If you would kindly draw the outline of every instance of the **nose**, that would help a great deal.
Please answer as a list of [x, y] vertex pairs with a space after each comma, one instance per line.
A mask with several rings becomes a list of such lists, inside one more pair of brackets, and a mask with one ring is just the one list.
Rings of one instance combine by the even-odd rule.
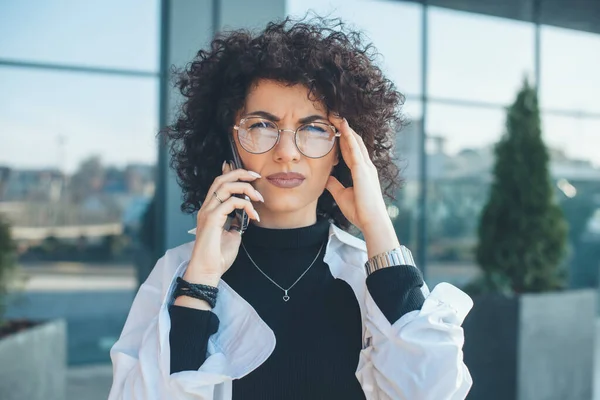
[[295, 131], [290, 130], [286, 129], [281, 129], [279, 135], [279, 140], [275, 147], [273, 155], [276, 161], [281, 162], [294, 162], [300, 159], [301, 155], [295, 143]]

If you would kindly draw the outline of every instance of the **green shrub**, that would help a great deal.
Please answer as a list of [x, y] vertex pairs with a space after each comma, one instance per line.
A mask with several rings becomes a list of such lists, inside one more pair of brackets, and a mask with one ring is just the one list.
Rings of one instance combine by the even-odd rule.
[[482, 291], [510, 292], [515, 293], [548, 291], [562, 288], [566, 280], [561, 265], [566, 249], [568, 227], [560, 207], [556, 201], [549, 172], [549, 156], [542, 137], [537, 93], [526, 81], [514, 103], [508, 110], [505, 133], [495, 148], [496, 159], [493, 174], [493, 180], [488, 201], [483, 209], [479, 225], [479, 241], [476, 253], [477, 261], [483, 272], [482, 280], [472, 285]]
[[14, 242], [11, 235], [10, 225], [0, 213], [0, 327], [3, 321], [2, 317], [5, 310], [5, 301], [9, 284], [13, 277], [16, 267], [16, 250]]

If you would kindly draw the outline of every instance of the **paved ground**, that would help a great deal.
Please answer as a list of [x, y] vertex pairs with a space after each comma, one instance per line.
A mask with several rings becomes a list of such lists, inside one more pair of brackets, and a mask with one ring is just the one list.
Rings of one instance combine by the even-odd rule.
[[108, 364], [92, 365], [70, 368], [68, 372], [67, 383], [67, 393], [66, 400], [107, 400], [112, 380], [112, 367]]
[[68, 360], [70, 365], [105, 363], [109, 362], [108, 351], [120, 334], [134, 296], [136, 285], [133, 266], [98, 265], [92, 266], [75, 263], [56, 263], [43, 265], [26, 266], [21, 269], [26, 278], [17, 293], [12, 295], [9, 301], [6, 314], [7, 318], [25, 318], [39, 320], [62, 318], [67, 321], [68, 347]]
[[89, 264], [74, 262], [57, 262], [53, 263], [41, 263], [22, 265], [21, 270], [20, 288], [28, 292], [58, 292], [79, 291], [132, 290], [136, 287], [135, 271], [132, 264]]

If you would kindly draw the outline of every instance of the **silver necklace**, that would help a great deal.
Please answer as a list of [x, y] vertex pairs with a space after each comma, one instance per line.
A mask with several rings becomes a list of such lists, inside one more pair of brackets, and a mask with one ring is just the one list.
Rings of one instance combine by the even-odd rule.
[[250, 255], [242, 242], [242, 247], [252, 264], [268, 279], [276, 286], [284, 292], [283, 300], [286, 302], [291, 298], [288, 294], [288, 291], [292, 289], [303, 277], [310, 269], [317, 260], [322, 249], [324, 244], [324, 241], [321, 245], [317, 254], [311, 263], [308, 267], [296, 281], [287, 289], [285, 289], [278, 284], [263, 271], [258, 266], [254, 261]]

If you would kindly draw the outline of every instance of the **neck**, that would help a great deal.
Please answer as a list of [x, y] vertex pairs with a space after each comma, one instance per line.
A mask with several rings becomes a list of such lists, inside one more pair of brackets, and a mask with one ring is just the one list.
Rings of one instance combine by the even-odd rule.
[[262, 207], [255, 203], [255, 207], [260, 217], [261, 221], [259, 222], [254, 219], [253, 224], [259, 227], [274, 229], [291, 229], [305, 227], [315, 224], [317, 220], [316, 207], [316, 201], [314, 204], [310, 204], [299, 210], [278, 212]]

